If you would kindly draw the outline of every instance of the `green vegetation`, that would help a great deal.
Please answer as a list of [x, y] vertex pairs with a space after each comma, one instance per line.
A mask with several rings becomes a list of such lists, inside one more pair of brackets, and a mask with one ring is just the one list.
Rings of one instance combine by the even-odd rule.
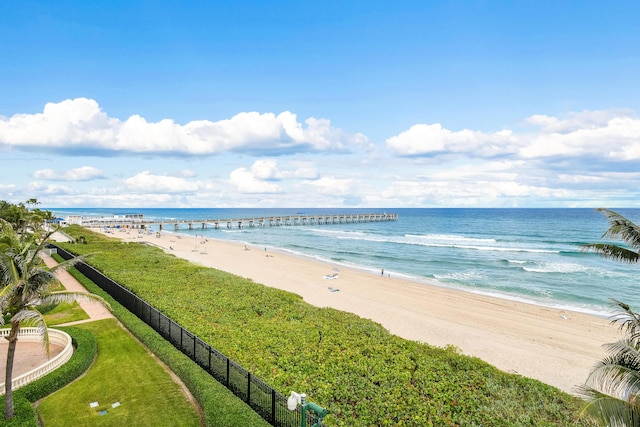
[[[98, 343], [98, 355], [94, 365], [83, 377], [61, 390], [44, 399], [38, 407], [40, 417], [46, 427], [67, 426], [73, 419], [73, 425], [112, 426], [133, 425], [200, 426], [200, 419], [193, 407], [181, 391], [180, 387], [138, 342], [112, 319], [108, 319], [83, 324], [76, 327], [92, 332]], [[95, 408], [90, 407], [90, 402], [98, 402], [99, 406]], [[121, 405], [115, 408], [110, 405], [118, 401]], [[105, 410], [107, 414], [100, 417], [99, 412]]]
[[552, 387], [533, 380], [502, 372], [478, 359], [460, 355], [453, 348], [443, 349], [402, 339], [390, 334], [379, 324], [333, 309], [317, 308], [303, 302], [299, 296], [257, 284], [249, 280], [216, 270], [195, 265], [167, 254], [156, 248], [135, 243], [127, 244], [92, 233], [80, 227], [69, 227], [66, 231], [74, 237], [86, 236], [86, 245], [61, 245], [76, 253], [94, 253], [89, 262], [116, 281], [124, 285], [207, 342], [286, 395], [291, 390], [307, 393], [309, 399], [329, 409], [330, 414], [325, 421], [330, 425], [367, 426], [372, 425], [463, 426], [566, 426], [583, 425], [577, 418], [580, 401]]
[[[35, 411], [31, 404], [72, 382], [86, 371], [94, 360], [97, 350], [96, 340], [90, 332], [72, 327], [59, 329], [66, 331], [72, 338], [75, 351], [69, 361], [51, 373], [17, 390], [14, 395], [14, 402], [15, 416], [10, 420], [4, 420], [4, 426], [37, 426], [38, 422]], [[0, 410], [0, 417], [5, 417], [4, 406]]]
[[53, 306], [50, 308], [43, 308], [41, 311], [48, 327], [88, 319], [89, 317], [80, 306], [77, 302], [72, 303], [63, 303]]
[[55, 290], [59, 282], [55, 272], [69, 267], [78, 259], [71, 259], [50, 269], [45, 266], [40, 257], [52, 232], [42, 233], [37, 231], [42, 222], [34, 222], [19, 233], [12, 224], [0, 218], [0, 309], [2, 324], [10, 323], [10, 333], [5, 337], [8, 341], [7, 358], [5, 377], [5, 419], [13, 419], [14, 413], [13, 392], [12, 388], [13, 366], [19, 330], [23, 326], [33, 326], [37, 328], [41, 339], [48, 353], [49, 345], [47, 326], [46, 321], [41, 310], [65, 302], [73, 302], [77, 299], [104, 302], [101, 298], [92, 294]]
[[[103, 296], [111, 305], [113, 312], [121, 323], [155, 355], [162, 361], [184, 382], [200, 405], [206, 425], [211, 427], [224, 426], [250, 426], [254, 427], [269, 426], [262, 418], [247, 405], [209, 375], [151, 328], [123, 307], [91, 281], [84, 276], [75, 269], [68, 270], [86, 289], [95, 294]], [[119, 369], [119, 375], [124, 374]]]
[[[585, 384], [578, 390], [587, 403], [584, 411], [603, 426], [637, 426], [640, 422], [640, 313], [636, 313], [625, 303], [613, 300], [618, 312], [612, 318], [612, 322], [617, 324], [625, 334], [623, 339], [605, 346], [609, 355], [597, 364], [591, 372]], [[606, 209], [597, 209], [603, 212], [608, 219], [610, 227], [602, 237], [623, 240], [627, 246], [622, 246], [610, 243], [600, 243], [585, 245], [584, 249], [594, 251], [607, 258], [622, 262], [635, 263], [640, 262], [640, 227], [616, 212]]]

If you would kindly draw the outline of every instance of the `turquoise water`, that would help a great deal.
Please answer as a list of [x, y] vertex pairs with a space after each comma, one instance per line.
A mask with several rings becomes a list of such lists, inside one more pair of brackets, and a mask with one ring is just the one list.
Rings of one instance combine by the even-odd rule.
[[[580, 249], [582, 244], [599, 242], [609, 224], [603, 214], [591, 209], [160, 209], [49, 209], [62, 218], [70, 214], [91, 215], [105, 215], [142, 212], [147, 218], [198, 219], [220, 219], [280, 215], [327, 213], [390, 212], [399, 213], [399, 220], [390, 222], [232, 229], [180, 230], [183, 234], [196, 234], [219, 239], [232, 240], [286, 251], [365, 270], [378, 274], [382, 268], [393, 277], [404, 277], [445, 287], [460, 289], [543, 305], [605, 315], [611, 312], [610, 298], [621, 300], [640, 310], [640, 287], [637, 280], [640, 265], [619, 263]], [[640, 216], [640, 209], [620, 209], [616, 211], [638, 224]]]

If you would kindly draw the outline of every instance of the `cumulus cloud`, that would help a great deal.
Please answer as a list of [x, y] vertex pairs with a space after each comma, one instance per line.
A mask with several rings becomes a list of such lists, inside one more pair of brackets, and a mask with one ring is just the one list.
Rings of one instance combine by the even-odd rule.
[[640, 159], [640, 119], [629, 115], [613, 115], [609, 112], [590, 112], [572, 116], [571, 118], [562, 120], [545, 116], [538, 116], [530, 119], [528, 123], [540, 126], [539, 131], [532, 136], [518, 153], [525, 158], [534, 158], [558, 156], [564, 156], [579, 157], [583, 156], [598, 157], [614, 161], [628, 161]]
[[291, 170], [280, 170], [277, 165], [276, 161], [268, 159], [262, 159], [254, 162], [250, 169], [251, 171], [257, 179], [268, 180], [304, 179], [314, 179], [318, 177], [318, 173], [314, 167], [310, 166], [304, 166]]
[[34, 178], [39, 179], [58, 181], [88, 181], [96, 179], [104, 179], [105, 177], [104, 173], [99, 169], [88, 166], [83, 166], [83, 167], [72, 169], [65, 171], [58, 171], [51, 169], [43, 169], [35, 171], [33, 175]]
[[258, 178], [252, 170], [244, 168], [239, 168], [231, 172], [230, 179], [231, 184], [241, 193], [277, 193], [281, 191], [280, 187], [277, 185]]
[[50, 184], [37, 181], [27, 184], [26, 191], [31, 194], [52, 195], [72, 195], [77, 194], [76, 190], [64, 185]]
[[330, 120], [310, 118], [301, 123], [293, 113], [286, 111], [277, 115], [272, 113], [242, 112], [229, 119], [217, 121], [200, 120], [181, 125], [168, 118], [157, 122], [148, 122], [143, 116], [133, 115], [124, 121], [110, 117], [102, 111], [95, 99], [77, 98], [55, 103], [47, 103], [42, 113], [32, 114], [17, 114], [8, 118], [0, 117], [0, 145], [17, 147], [64, 150], [70, 153], [80, 154], [86, 152], [123, 153], [144, 153], [151, 154], [170, 153], [180, 155], [211, 155], [227, 151], [280, 154], [313, 151], [348, 151], [358, 148], [371, 148], [368, 140], [363, 134], [349, 134], [331, 126]]
[[623, 110], [609, 110], [605, 111], [585, 111], [578, 113], [572, 113], [563, 118], [544, 115], [534, 115], [525, 119], [525, 124], [532, 128], [521, 132], [505, 129], [492, 133], [468, 130], [455, 131], [443, 128], [441, 124], [417, 124], [405, 131], [386, 140], [387, 147], [400, 156], [430, 157], [443, 155], [468, 158], [486, 158], [505, 157], [515, 159], [547, 159], [553, 157], [574, 159], [576, 163], [581, 159], [602, 159], [613, 162], [626, 162], [640, 159], [640, 119]]
[[144, 171], [134, 176], [128, 178], [123, 181], [126, 191], [136, 193], [171, 193], [175, 194], [192, 193], [199, 191], [212, 189], [212, 184], [196, 181], [190, 181], [182, 177], [163, 175], [157, 175], [153, 174], [148, 171]]
[[354, 182], [350, 179], [331, 177], [324, 177], [306, 184], [310, 186], [319, 194], [337, 196], [342, 196], [349, 195], [355, 192], [354, 189]]
[[581, 112], [569, 112], [561, 118], [541, 114], [533, 115], [525, 119], [525, 123], [540, 128], [541, 131], [547, 133], [565, 133], [582, 129], [595, 128], [599, 128], [607, 125], [610, 120], [620, 117], [627, 117], [631, 115], [631, 112], [626, 110], [604, 110], [590, 111], [586, 110]]
[[477, 131], [465, 130], [455, 132], [444, 128], [440, 123], [434, 124], [417, 124], [396, 136], [387, 139], [387, 146], [398, 155], [405, 156], [425, 156], [446, 153], [466, 153], [475, 156], [488, 157], [506, 154], [513, 151], [513, 145], [516, 141], [510, 130], [504, 130], [494, 133], [486, 133]]
[[279, 181], [297, 179], [316, 179], [318, 175], [317, 171], [312, 167], [307, 165], [291, 170], [280, 170], [276, 161], [269, 159], [261, 159], [256, 161], [248, 168], [239, 168], [231, 172], [230, 177], [230, 181], [240, 193], [278, 193], [282, 191], [281, 187], [272, 181]]

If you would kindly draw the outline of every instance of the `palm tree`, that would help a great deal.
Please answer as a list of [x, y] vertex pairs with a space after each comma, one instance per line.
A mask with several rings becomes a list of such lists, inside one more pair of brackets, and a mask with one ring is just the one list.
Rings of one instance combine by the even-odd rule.
[[35, 198], [31, 198], [27, 200], [26, 203], [33, 206], [34, 209], [40, 202]]
[[6, 338], [9, 342], [7, 353], [5, 388], [5, 419], [12, 419], [14, 414], [12, 387], [13, 364], [20, 325], [34, 326], [38, 328], [43, 343], [48, 354], [49, 348], [48, 333], [46, 323], [38, 308], [62, 302], [69, 302], [79, 299], [98, 301], [108, 307], [108, 303], [97, 295], [79, 292], [51, 291], [52, 286], [60, 282], [55, 274], [57, 270], [68, 268], [82, 259], [76, 258], [64, 262], [51, 269], [47, 269], [39, 256], [45, 248], [48, 239], [53, 232], [52, 230], [41, 239], [38, 234], [18, 234], [8, 222], [0, 219], [0, 314], [0, 325], [8, 321], [11, 326], [9, 334]]
[[[603, 426], [640, 426], [640, 314], [635, 313], [626, 303], [612, 300], [618, 311], [612, 318], [612, 323], [619, 324], [620, 329], [626, 336], [617, 342], [604, 345], [609, 354], [592, 369], [585, 384], [577, 389], [578, 395], [588, 402], [583, 411]], [[597, 209], [605, 213], [611, 227], [601, 237], [606, 238], [620, 238], [626, 243], [627, 247], [606, 243], [584, 245], [584, 249], [594, 251], [608, 258], [623, 262], [635, 263], [639, 261], [640, 237], [640, 227], [616, 212], [606, 209]]]
[[626, 337], [614, 343], [609, 343], [604, 346], [609, 355], [597, 364], [591, 371], [585, 384], [577, 388], [577, 394], [587, 402], [583, 412], [604, 426], [640, 426], [640, 314], [634, 312], [627, 304], [614, 300], [614, 304], [618, 307], [618, 312], [612, 319], [612, 323], [618, 323], [621, 331], [625, 332]]

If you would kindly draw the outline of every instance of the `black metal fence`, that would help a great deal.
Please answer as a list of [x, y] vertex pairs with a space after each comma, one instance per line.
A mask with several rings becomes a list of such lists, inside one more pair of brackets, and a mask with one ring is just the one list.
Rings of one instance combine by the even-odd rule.
[[[119, 303], [151, 327], [163, 337], [246, 403], [272, 425], [278, 427], [300, 427], [302, 416], [302, 410], [299, 404], [295, 411], [289, 411], [287, 407], [287, 398], [232, 360], [212, 347], [127, 289], [88, 264], [81, 262], [74, 267], [111, 296]], [[57, 253], [65, 260], [72, 259], [74, 255], [55, 245], [50, 246], [57, 248]], [[307, 425], [314, 425], [319, 421], [313, 412], [307, 412], [306, 417]]]

